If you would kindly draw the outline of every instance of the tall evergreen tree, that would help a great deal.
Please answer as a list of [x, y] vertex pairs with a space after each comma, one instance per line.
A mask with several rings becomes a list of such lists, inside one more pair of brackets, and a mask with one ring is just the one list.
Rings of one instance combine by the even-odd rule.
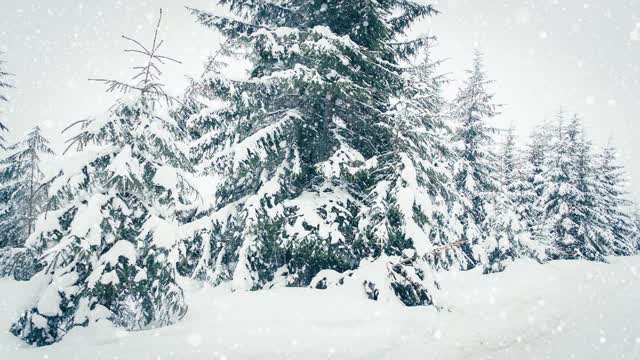
[[532, 240], [532, 209], [530, 205], [535, 196], [535, 191], [529, 182], [517, 147], [513, 127], [507, 130], [505, 141], [498, 159], [498, 190], [488, 216], [488, 236], [483, 245], [489, 261], [484, 265], [484, 272], [496, 272], [504, 270], [506, 261], [522, 257], [531, 257], [540, 260], [543, 256], [543, 250]]
[[145, 47], [132, 40], [141, 47], [135, 51], [145, 55], [146, 61], [135, 78], [138, 82], [133, 84], [103, 79], [110, 89], [127, 92], [103, 115], [79, 122], [82, 131], [69, 141], [69, 151], [74, 146], [78, 152], [68, 155], [68, 164], [50, 187], [53, 210], [42, 215], [28, 243], [31, 248], [42, 253], [43, 275], [50, 279], [50, 283], [42, 292], [35, 306], [24, 313], [11, 327], [11, 332], [28, 343], [42, 346], [58, 341], [73, 327], [87, 325], [98, 318], [107, 318], [117, 325], [130, 330], [146, 329], [173, 323], [182, 317], [187, 310], [182, 291], [175, 281], [176, 241], [179, 230], [176, 219], [182, 208], [190, 206], [191, 188], [185, 180], [188, 176], [185, 172], [190, 167], [183, 145], [182, 132], [168, 115], [166, 99], [169, 99], [158, 82], [158, 64], [171, 59], [158, 53], [161, 42], [158, 38], [159, 21], [152, 45]]
[[25, 139], [7, 148], [8, 156], [0, 161], [0, 247], [15, 247], [22, 246], [33, 231], [35, 218], [44, 211], [44, 206], [47, 201], [47, 191], [44, 176], [41, 168], [42, 156], [55, 154], [49, 145], [49, 141], [41, 134], [41, 129], [37, 126], [28, 133]]
[[[455, 207], [459, 204], [456, 190], [451, 171], [456, 158], [455, 148], [449, 142], [452, 135], [451, 118], [447, 103], [442, 94], [442, 90], [447, 80], [437, 73], [440, 62], [431, 60], [429, 48], [422, 58], [405, 73], [404, 95], [396, 101], [395, 137], [397, 157], [403, 160], [394, 167], [401, 171], [393, 178], [383, 178], [383, 182], [391, 184], [387, 197], [380, 196], [380, 188], [376, 189], [376, 198], [385, 201], [392, 198], [395, 203], [374, 203], [372, 211], [364, 210], [366, 224], [375, 224], [372, 229], [380, 235], [369, 238], [386, 238], [387, 245], [392, 243], [394, 229], [402, 229], [398, 234], [415, 241], [430, 240], [426, 245], [427, 260], [435, 268], [447, 268], [464, 263], [465, 257], [458, 244], [461, 239], [461, 225], [455, 213]], [[378, 215], [377, 209], [395, 205], [404, 219], [400, 226], [389, 221], [394, 218], [390, 215], [383, 222], [372, 220]]]
[[552, 143], [550, 139], [555, 135], [551, 124], [545, 121], [543, 125], [536, 128], [531, 132], [526, 154], [526, 161], [523, 167], [527, 177], [528, 187], [533, 190], [532, 197], [522, 199], [522, 206], [528, 206], [529, 210], [529, 214], [528, 219], [530, 220], [529, 229], [533, 237], [540, 246], [547, 247], [551, 247], [551, 242], [544, 233], [543, 227], [546, 214], [542, 200], [548, 184], [546, 177], [549, 173], [550, 155]]
[[463, 226], [463, 249], [466, 255], [466, 260], [462, 265], [463, 270], [474, 267], [478, 262], [484, 262], [488, 261], [483, 245], [487, 231], [486, 223], [488, 207], [498, 186], [495, 174], [495, 155], [493, 151], [493, 136], [495, 129], [490, 126], [488, 122], [497, 115], [497, 107], [493, 99], [494, 95], [488, 92], [487, 88], [492, 82], [488, 80], [483, 68], [482, 55], [478, 50], [474, 57], [472, 69], [468, 71], [468, 77], [459, 92], [454, 103], [457, 125], [454, 139], [459, 145], [459, 157], [454, 167], [454, 176], [458, 192], [461, 198], [461, 209], [458, 215]]
[[629, 255], [634, 254], [636, 250], [633, 238], [634, 232], [634, 225], [632, 220], [628, 213], [631, 203], [626, 197], [624, 170], [617, 162], [615, 148], [608, 144], [598, 155], [594, 170], [595, 178], [594, 190], [595, 192], [595, 205], [600, 216], [602, 241], [610, 246], [608, 253], [612, 255]]
[[554, 247], [549, 251], [552, 259], [584, 259], [600, 261], [604, 261], [610, 247], [602, 241], [602, 218], [595, 204], [595, 192], [593, 162], [590, 144], [585, 138], [580, 120], [574, 115], [568, 125], [562, 113], [558, 116], [558, 123], [555, 130], [556, 134], [552, 148], [546, 177], [548, 184], [542, 197], [541, 202], [545, 211], [543, 236], [553, 239]]
[[[422, 259], [430, 246], [429, 232], [414, 220], [424, 211], [422, 199], [407, 198], [405, 204], [398, 201], [414, 183], [399, 181], [403, 174], [417, 181], [411, 174], [417, 164], [404, 149], [415, 139], [399, 139], [398, 109], [391, 100], [403, 95], [405, 69], [399, 64], [425, 45], [427, 40], [398, 41], [413, 22], [434, 12], [431, 6], [409, 1], [364, 2], [358, 0], [321, 2], [310, 0], [260, 1], [221, 0], [237, 17], [226, 17], [193, 10], [200, 22], [218, 30], [227, 37], [227, 44], [253, 62], [246, 79], [232, 80], [206, 74], [207, 86], [225, 106], [223, 111], [213, 111], [207, 126], [214, 130], [206, 135], [214, 146], [215, 156], [207, 160], [211, 175], [220, 178], [216, 204], [206, 215], [213, 223], [212, 229], [203, 237], [210, 245], [191, 247], [211, 252], [205, 256], [216, 265], [214, 282], [230, 279], [234, 289], [257, 289], [277, 283], [293, 286], [307, 285], [320, 270], [331, 269], [342, 272], [354, 268], [364, 259], [391, 256], [388, 261], [397, 263], [404, 250], [418, 250]], [[422, 275], [412, 281], [414, 294], [405, 298], [399, 285], [395, 290], [407, 305], [423, 303], [422, 296], [414, 296]], [[406, 280], [408, 272], [392, 274], [394, 266], [389, 266], [389, 276]], [[361, 213], [363, 209], [371, 210], [371, 215]]]
[[48, 155], [54, 155], [47, 139], [43, 137], [39, 128], [35, 127], [25, 138], [7, 149], [8, 155], [0, 161], [0, 276], [11, 276], [18, 280], [27, 280], [41, 268], [37, 261], [36, 253], [30, 249], [24, 247], [25, 242], [33, 231], [36, 217], [44, 211], [47, 200], [48, 184], [41, 169], [41, 165]]
[[[14, 87], [8, 82], [8, 78], [11, 74], [3, 70], [3, 66], [5, 62], [0, 60], [0, 104], [9, 100], [3, 93], [4, 89], [8, 89]], [[4, 132], [9, 131], [2, 117], [0, 117], [0, 132]], [[0, 148], [4, 148], [5, 139], [3, 135], [0, 135]], [[3, 116], [1, 107], [0, 109], [0, 116]]]

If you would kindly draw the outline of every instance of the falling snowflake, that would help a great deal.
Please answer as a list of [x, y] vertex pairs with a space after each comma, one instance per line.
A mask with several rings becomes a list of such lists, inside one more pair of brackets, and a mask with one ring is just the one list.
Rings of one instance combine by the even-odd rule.
[[586, 96], [585, 102], [587, 105], [591, 105], [595, 104], [596, 100], [594, 96], [588, 96], [587, 98]]
[[195, 347], [199, 347], [202, 343], [203, 342], [202, 335], [198, 333], [192, 333], [187, 336], [187, 341], [191, 346]]
[[631, 41], [640, 41], [640, 22], [639, 22], [635, 24], [635, 28], [631, 31], [630, 36]]

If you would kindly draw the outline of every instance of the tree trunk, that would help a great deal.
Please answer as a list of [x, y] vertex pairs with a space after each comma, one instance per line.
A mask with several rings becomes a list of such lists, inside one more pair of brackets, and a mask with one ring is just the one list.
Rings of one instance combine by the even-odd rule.
[[326, 133], [333, 121], [334, 112], [335, 100], [336, 100], [334, 95], [329, 93], [326, 96], [326, 105], [324, 118], [323, 129]]

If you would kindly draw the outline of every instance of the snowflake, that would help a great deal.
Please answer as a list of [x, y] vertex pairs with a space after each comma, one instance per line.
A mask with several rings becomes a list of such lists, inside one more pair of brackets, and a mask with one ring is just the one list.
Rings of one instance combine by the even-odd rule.
[[631, 31], [630, 36], [631, 41], [640, 41], [640, 22], [639, 22], [635, 24], [635, 28]]
[[596, 101], [594, 96], [589, 96], [585, 98], [585, 102], [587, 105], [591, 105], [595, 104]]
[[195, 347], [199, 347], [202, 343], [203, 342], [202, 335], [198, 333], [192, 333], [187, 337], [187, 341], [191, 346]]

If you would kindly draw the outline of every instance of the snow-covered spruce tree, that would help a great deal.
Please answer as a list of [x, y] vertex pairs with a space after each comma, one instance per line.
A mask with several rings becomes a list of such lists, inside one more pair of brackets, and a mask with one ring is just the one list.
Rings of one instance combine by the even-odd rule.
[[[9, 100], [3, 93], [4, 90], [14, 87], [8, 82], [8, 78], [11, 74], [3, 70], [3, 65], [5, 62], [0, 60], [0, 104]], [[9, 131], [4, 121], [2, 108], [0, 108], [0, 132]], [[5, 140], [3, 135], [0, 135], [0, 149], [3, 149], [5, 145]]]
[[[419, 252], [427, 255], [426, 258], [433, 268], [446, 268], [464, 263], [465, 256], [457, 243], [461, 240], [462, 227], [455, 213], [455, 207], [458, 203], [455, 185], [451, 173], [456, 156], [455, 149], [449, 144], [452, 132], [449, 126], [451, 120], [442, 91], [446, 79], [437, 73], [440, 62], [431, 60], [428, 48], [416, 64], [405, 71], [405, 82], [403, 95], [395, 99], [393, 127], [394, 153], [388, 164], [379, 168], [375, 175], [380, 176], [373, 191], [373, 202], [369, 202], [361, 212], [360, 228], [365, 229], [365, 238], [380, 241], [387, 246], [408, 241], [414, 246], [424, 246]], [[380, 249], [383, 253], [393, 253], [394, 250]], [[377, 244], [373, 243], [368, 245], [375, 250]], [[401, 246], [394, 251], [402, 250]], [[398, 242], [396, 238], [404, 240]]]
[[[375, 184], [372, 188], [358, 218], [361, 231], [358, 239], [373, 257], [384, 255], [402, 255], [406, 258], [415, 258], [411, 264], [417, 269], [424, 269], [424, 260], [433, 268], [446, 268], [464, 263], [465, 256], [460, 247], [462, 228], [454, 209], [458, 202], [455, 185], [451, 174], [456, 152], [448, 143], [452, 135], [448, 122], [451, 120], [441, 90], [446, 79], [436, 73], [439, 62], [431, 61], [428, 48], [423, 58], [405, 71], [405, 83], [402, 96], [394, 99], [392, 130], [392, 149], [389, 154], [378, 158], [379, 165], [370, 172]], [[408, 296], [401, 296], [408, 305], [420, 304], [419, 300], [407, 302]]]
[[[425, 45], [426, 39], [407, 41], [399, 40], [414, 21], [435, 11], [429, 6], [410, 1], [365, 2], [355, 0], [339, 1], [246, 1], [222, 0], [237, 17], [226, 17], [193, 10], [200, 22], [218, 30], [228, 38], [227, 44], [236, 51], [243, 51], [252, 64], [246, 79], [236, 81], [205, 75], [209, 88], [219, 96], [215, 104], [224, 103], [224, 111], [215, 111], [207, 136], [216, 149], [212, 158], [206, 159], [212, 176], [222, 179], [218, 185], [216, 205], [206, 216], [213, 221], [213, 227], [204, 238], [210, 245], [192, 247], [210, 252], [206, 257], [215, 267], [213, 282], [230, 279], [234, 289], [257, 289], [278, 284], [304, 287], [320, 270], [329, 269], [339, 272], [352, 269], [370, 257], [384, 259], [388, 278], [396, 278], [394, 290], [406, 304], [423, 304], [429, 301], [418, 283], [423, 274], [411, 268], [412, 259], [422, 258], [429, 246], [429, 230], [421, 230], [415, 219], [424, 211], [423, 223], [432, 216], [420, 201], [408, 198], [400, 205], [398, 177], [404, 172], [406, 189], [416, 184], [411, 172], [416, 171], [412, 152], [403, 149], [411, 140], [401, 143], [397, 120], [398, 112], [391, 99], [402, 94], [406, 83], [400, 63]], [[378, 203], [375, 216], [367, 214]], [[406, 261], [398, 267], [403, 252]], [[386, 222], [394, 226], [377, 225]], [[421, 256], [413, 256], [416, 249]]]
[[529, 211], [528, 218], [530, 222], [529, 226], [530, 232], [535, 240], [540, 246], [547, 247], [551, 247], [551, 241], [544, 234], [543, 224], [546, 215], [542, 201], [543, 195], [547, 185], [547, 181], [545, 177], [549, 174], [548, 167], [550, 163], [549, 157], [552, 150], [551, 143], [551, 139], [555, 134], [550, 123], [547, 122], [533, 129], [529, 137], [529, 143], [526, 150], [526, 160], [523, 167], [527, 177], [528, 186], [533, 190], [532, 197], [522, 199], [522, 206], [528, 206]]
[[517, 147], [513, 128], [509, 128], [506, 133], [505, 140], [497, 160], [498, 180], [498, 187], [494, 200], [491, 205], [492, 209], [487, 219], [488, 228], [488, 235], [483, 245], [489, 261], [484, 266], [485, 273], [502, 271], [505, 267], [505, 262], [521, 257], [529, 257], [539, 260], [543, 259], [544, 251], [532, 239], [532, 203], [535, 198], [535, 192], [532, 185], [528, 180], [524, 165], [524, 161]]
[[549, 256], [553, 259], [583, 259], [599, 261], [605, 261], [605, 256], [609, 253], [610, 245], [603, 242], [602, 229], [602, 215], [595, 206], [595, 198], [593, 161], [591, 157], [590, 144], [585, 140], [581, 123], [577, 116], [573, 116], [569, 123], [565, 124], [564, 114], [560, 113], [550, 154], [547, 173], [545, 177], [547, 185], [541, 199], [545, 213], [543, 224], [542, 236], [552, 239], [553, 245], [549, 250]]
[[11, 327], [11, 332], [28, 343], [40, 346], [58, 341], [74, 326], [85, 326], [98, 319], [105, 318], [128, 330], [146, 329], [171, 324], [185, 315], [187, 309], [181, 288], [176, 284], [175, 276], [177, 226], [175, 219], [183, 207], [188, 205], [191, 189], [182, 174], [190, 165], [185, 154], [181, 132], [167, 113], [168, 98], [158, 81], [158, 64], [170, 59], [157, 53], [161, 43], [156, 29], [153, 44], [147, 48], [132, 40], [141, 47], [137, 52], [145, 55], [146, 61], [134, 78], [139, 81], [133, 85], [104, 79], [111, 90], [121, 89], [126, 93], [104, 115], [81, 121], [81, 132], [69, 141], [69, 147], [77, 147], [77, 153], [67, 155], [61, 175], [51, 184], [51, 202], [55, 209], [40, 216], [35, 231], [28, 240], [28, 245], [42, 252], [44, 270], [37, 276], [47, 276], [51, 281], [40, 295], [35, 306], [24, 313]]
[[35, 127], [27, 134], [26, 138], [7, 148], [8, 155], [0, 161], [0, 247], [16, 247], [23, 246], [26, 240], [32, 232], [35, 224], [35, 218], [44, 211], [43, 207], [47, 201], [47, 190], [44, 175], [41, 169], [42, 156], [53, 155], [53, 151], [50, 147], [49, 142], [42, 134], [39, 127]]
[[7, 148], [8, 155], [0, 161], [0, 276], [11, 276], [19, 280], [25, 280], [31, 277], [39, 268], [32, 250], [22, 246], [33, 231], [35, 218], [43, 212], [47, 201], [47, 183], [41, 168], [43, 156], [53, 155], [53, 151], [49, 146], [49, 142], [41, 133], [39, 126], [30, 131], [25, 139]]
[[636, 252], [634, 237], [634, 226], [632, 218], [627, 213], [631, 205], [630, 201], [626, 197], [624, 169], [617, 163], [615, 147], [607, 144], [597, 156], [594, 169], [595, 181], [594, 187], [595, 195], [595, 206], [600, 216], [602, 230], [603, 242], [609, 244], [610, 251], [608, 253], [612, 255], [632, 255]]
[[454, 103], [455, 117], [457, 121], [454, 138], [459, 148], [458, 159], [454, 166], [454, 177], [461, 204], [461, 209], [457, 214], [463, 227], [462, 238], [464, 242], [462, 246], [465, 255], [465, 261], [459, 265], [463, 269], [469, 269], [474, 267], [479, 263], [488, 263], [487, 255], [483, 244], [488, 232], [487, 223], [487, 214], [499, 184], [496, 178], [496, 162], [493, 146], [493, 136], [496, 130], [487, 123], [497, 114], [497, 106], [494, 102], [493, 94], [489, 93], [487, 87], [493, 82], [488, 80], [483, 68], [482, 54], [476, 50], [472, 69], [468, 71], [468, 77], [459, 92]]
[[189, 132], [192, 139], [189, 149], [190, 158], [195, 170], [206, 183], [198, 188], [202, 200], [193, 208], [189, 224], [191, 231], [180, 243], [180, 255], [177, 269], [183, 275], [215, 285], [230, 278], [230, 267], [225, 264], [235, 258], [225, 252], [223, 242], [212, 234], [221, 232], [220, 225], [226, 223], [226, 219], [217, 220], [215, 215], [217, 207], [216, 189], [218, 184], [225, 175], [217, 173], [218, 153], [236, 142], [236, 127], [230, 104], [224, 98], [233, 88], [233, 83], [222, 74], [228, 65], [227, 60], [239, 55], [227, 46], [228, 41], [221, 45], [219, 50], [210, 57], [200, 79], [193, 79], [186, 91], [179, 107], [174, 112], [174, 118]]

